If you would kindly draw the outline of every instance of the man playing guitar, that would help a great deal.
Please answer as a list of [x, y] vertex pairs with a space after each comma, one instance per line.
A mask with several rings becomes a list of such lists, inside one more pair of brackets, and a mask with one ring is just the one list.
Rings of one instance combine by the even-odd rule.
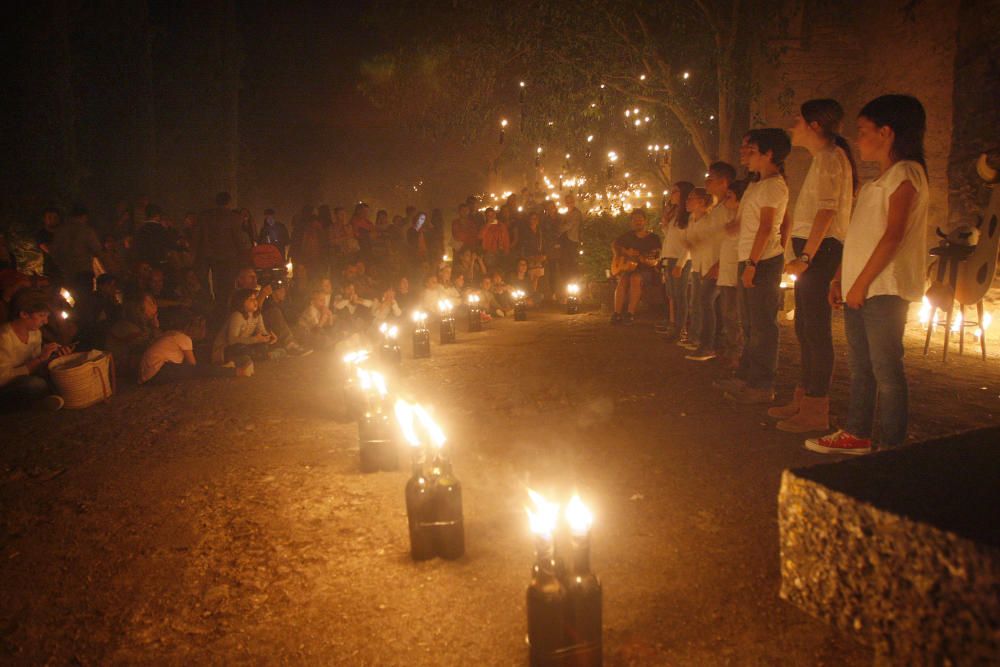
[[615, 293], [615, 311], [611, 321], [613, 325], [631, 325], [641, 298], [643, 283], [653, 284], [657, 277], [656, 267], [661, 246], [660, 238], [646, 229], [647, 221], [645, 210], [640, 207], [632, 210], [630, 222], [631, 229], [616, 239], [612, 245], [613, 255], [611, 273], [618, 278]]

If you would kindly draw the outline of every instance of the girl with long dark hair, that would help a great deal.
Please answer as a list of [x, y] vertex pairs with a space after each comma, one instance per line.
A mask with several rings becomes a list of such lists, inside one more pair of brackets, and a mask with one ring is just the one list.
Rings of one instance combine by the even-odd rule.
[[903, 363], [903, 335], [910, 302], [921, 300], [925, 288], [926, 232], [929, 192], [923, 145], [926, 122], [925, 110], [916, 98], [905, 95], [884, 95], [869, 102], [860, 112], [857, 122], [857, 144], [861, 159], [879, 164], [880, 175], [860, 189], [845, 239], [841, 277], [831, 282], [830, 301], [846, 306], [844, 317], [851, 376], [849, 411], [842, 430], [805, 442], [806, 449], [823, 453], [863, 454], [871, 451], [876, 402], [878, 406], [881, 443], [892, 448], [905, 442], [908, 419], [908, 390]]
[[830, 284], [840, 265], [844, 239], [849, 221], [856, 182], [855, 169], [849, 146], [839, 132], [844, 113], [840, 104], [833, 99], [813, 99], [801, 105], [800, 114], [791, 130], [792, 145], [806, 148], [812, 160], [793, 212], [791, 234], [795, 259], [786, 264], [785, 272], [797, 277], [795, 285], [795, 329], [800, 348], [801, 360], [800, 380], [789, 403], [769, 410], [768, 415], [779, 420], [777, 428], [790, 432], [824, 431], [829, 429], [829, 392], [834, 364], [831, 316], [831, 308], [827, 298]]

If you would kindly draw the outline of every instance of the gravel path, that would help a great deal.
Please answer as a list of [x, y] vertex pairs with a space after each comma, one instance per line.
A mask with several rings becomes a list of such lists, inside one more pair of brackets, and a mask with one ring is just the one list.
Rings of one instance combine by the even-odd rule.
[[[458, 562], [410, 562], [403, 499], [406, 472], [359, 474], [355, 424], [342, 420], [336, 362], [330, 354], [263, 364], [251, 380], [206, 380], [168, 388], [124, 388], [111, 402], [83, 411], [0, 417], [4, 439], [0, 459], [0, 659], [11, 664], [181, 664], [524, 665], [524, 593], [533, 556], [523, 509], [525, 485], [566, 491], [575, 486], [595, 509], [593, 563], [605, 589], [605, 654], [607, 665], [869, 664], [870, 652], [778, 599], [776, 497], [781, 470], [821, 460], [801, 447], [801, 438], [776, 432], [757, 409], [726, 405], [710, 385], [719, 368], [684, 361], [682, 349], [659, 342], [648, 323], [613, 329], [596, 313], [571, 316], [533, 312], [529, 322], [500, 321], [480, 334], [459, 333], [459, 345], [435, 348], [431, 360], [406, 359], [394, 386], [435, 407], [454, 445], [454, 469], [464, 485], [467, 555]], [[986, 365], [966, 355], [948, 364], [914, 355], [910, 367], [916, 435], [924, 437], [996, 422], [1000, 409], [1000, 365], [994, 357]], [[794, 384], [794, 337], [788, 324], [782, 327], [782, 387]], [[846, 372], [841, 353], [834, 404], [844, 409]], [[919, 353], [915, 329], [908, 347]]]

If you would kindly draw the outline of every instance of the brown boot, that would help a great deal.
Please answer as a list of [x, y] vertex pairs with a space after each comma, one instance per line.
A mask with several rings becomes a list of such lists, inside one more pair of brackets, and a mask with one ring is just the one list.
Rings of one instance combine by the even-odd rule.
[[805, 394], [804, 388], [800, 386], [796, 386], [792, 399], [787, 404], [770, 408], [767, 412], [767, 416], [777, 419], [787, 419], [796, 415], [799, 411], [801, 401]]
[[803, 396], [801, 402], [799, 411], [795, 416], [777, 423], [777, 428], [785, 432], [798, 433], [813, 431], [824, 431], [829, 430], [829, 397], [815, 397]]

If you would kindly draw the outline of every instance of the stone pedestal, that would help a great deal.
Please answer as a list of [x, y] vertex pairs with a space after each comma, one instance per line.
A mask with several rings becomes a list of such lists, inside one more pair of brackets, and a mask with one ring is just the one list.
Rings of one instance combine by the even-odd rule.
[[876, 650], [877, 662], [892, 664], [997, 664], [1000, 659], [1000, 428], [989, 428], [922, 443], [892, 451], [844, 461], [784, 471], [779, 496], [781, 597], [816, 617], [850, 633]]

